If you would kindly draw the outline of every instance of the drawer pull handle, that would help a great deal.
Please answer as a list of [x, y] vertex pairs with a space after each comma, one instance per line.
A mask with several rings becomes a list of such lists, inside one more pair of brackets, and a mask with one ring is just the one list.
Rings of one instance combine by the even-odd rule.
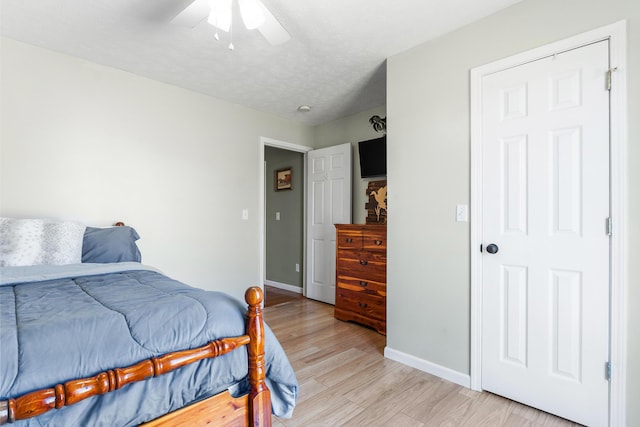
[[366, 260], [361, 260], [359, 261], [362, 266], [363, 264], [363, 266], [368, 264], [368, 261]]
[[382, 245], [383, 241], [381, 240], [376, 240], [374, 241], [375, 245], [379, 246]]
[[352, 243], [353, 241], [353, 239], [351, 238], [346, 238], [346, 243]]
[[358, 303], [361, 309], [362, 308], [367, 308], [368, 304], [366, 303], [358, 302]]
[[368, 285], [368, 282], [364, 281], [359, 281], [360, 286], [365, 287], [369, 286]]

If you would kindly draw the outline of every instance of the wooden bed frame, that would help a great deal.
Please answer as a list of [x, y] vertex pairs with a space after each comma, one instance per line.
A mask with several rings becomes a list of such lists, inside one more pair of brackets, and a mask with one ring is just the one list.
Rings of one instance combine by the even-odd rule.
[[262, 308], [263, 294], [259, 287], [250, 287], [245, 294], [245, 299], [248, 305], [246, 331], [246, 335], [215, 340], [202, 347], [174, 352], [144, 360], [131, 366], [109, 370], [93, 377], [71, 380], [53, 387], [35, 391], [19, 397], [0, 402], [0, 425], [40, 415], [54, 409], [59, 409], [90, 397], [117, 390], [128, 384], [159, 376], [200, 360], [220, 356], [246, 345], [248, 354], [248, 376], [250, 388], [249, 394], [235, 398], [226, 391], [175, 411], [142, 425], [148, 427], [171, 426], [202, 426], [206, 425], [239, 426], [271, 426], [271, 405], [270, 392], [265, 383], [266, 369], [264, 358], [264, 329]]

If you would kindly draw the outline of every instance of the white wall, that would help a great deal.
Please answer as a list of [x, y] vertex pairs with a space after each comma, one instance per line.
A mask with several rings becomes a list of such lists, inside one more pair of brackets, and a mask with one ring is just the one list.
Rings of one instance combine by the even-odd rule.
[[356, 224], [364, 224], [367, 214], [364, 206], [369, 200], [366, 194], [367, 185], [369, 181], [385, 179], [386, 178], [369, 178], [365, 179], [361, 178], [360, 173], [358, 142], [360, 141], [378, 138], [384, 135], [375, 131], [369, 123], [369, 118], [375, 115], [382, 117], [386, 117], [386, 110], [385, 106], [381, 106], [318, 126], [314, 130], [315, 147], [320, 148], [343, 144], [348, 142], [352, 144], [352, 198], [353, 202], [352, 207], [353, 213], [352, 218], [352, 222]]
[[640, 243], [640, 117], [640, 2], [636, 0], [525, 0], [505, 10], [440, 38], [388, 59], [387, 68], [388, 160], [389, 203], [391, 207], [388, 223], [388, 347], [465, 375], [469, 373], [470, 355], [470, 263], [469, 224], [455, 222], [455, 204], [470, 203], [469, 73], [471, 68], [624, 19], [628, 19], [628, 98], [629, 132], [628, 169], [629, 209], [628, 318], [627, 426], [640, 425], [640, 336], [634, 328], [640, 323]]
[[[139, 242], [145, 263], [156, 266], [168, 275], [198, 287], [224, 290], [241, 298], [245, 288], [259, 283], [258, 258], [259, 240], [258, 205], [260, 136], [306, 145], [312, 145], [312, 128], [199, 94], [68, 56], [3, 38], [1, 54], [0, 214], [4, 216], [45, 217], [76, 219], [93, 226], [107, 226], [120, 219], [136, 228], [142, 238]], [[241, 220], [241, 210], [249, 209], [249, 221]]]

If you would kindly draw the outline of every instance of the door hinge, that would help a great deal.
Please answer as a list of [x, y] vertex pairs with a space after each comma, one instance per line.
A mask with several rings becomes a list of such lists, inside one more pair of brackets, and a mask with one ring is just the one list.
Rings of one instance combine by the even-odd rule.
[[607, 70], [607, 78], [606, 76], [607, 84], [607, 90], [610, 91], [612, 86], [612, 73], [616, 71], [617, 71], [617, 67], [614, 67]]
[[611, 362], [609, 361], [605, 363], [605, 379], [607, 380], [611, 380]]
[[606, 232], [608, 236], [612, 236], [612, 229], [613, 225], [611, 216], [606, 219]]

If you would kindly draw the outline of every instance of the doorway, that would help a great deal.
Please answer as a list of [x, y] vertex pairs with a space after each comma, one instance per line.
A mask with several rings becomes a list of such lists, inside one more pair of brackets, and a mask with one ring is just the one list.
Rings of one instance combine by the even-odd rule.
[[[260, 167], [261, 171], [260, 200], [260, 232], [261, 242], [260, 261], [261, 283], [284, 290], [304, 294], [304, 280], [305, 234], [304, 227], [306, 212], [305, 200], [306, 200], [305, 178], [306, 174], [306, 153], [313, 149], [308, 147], [268, 138], [260, 137]], [[278, 187], [276, 181], [276, 170], [290, 170], [291, 184]], [[288, 232], [283, 233], [282, 227]]]
[[[623, 187], [626, 168], [622, 160], [626, 145], [624, 134], [626, 111], [624, 103], [625, 83], [624, 74], [611, 74], [624, 67], [625, 24], [618, 23], [472, 70], [472, 228], [471, 232], [472, 296], [471, 385], [474, 390], [493, 389], [496, 385], [486, 378], [492, 375], [485, 363], [489, 356], [486, 347], [497, 346], [496, 359], [505, 366], [525, 370], [534, 365], [534, 357], [543, 362], [539, 374], [579, 384], [588, 376], [601, 384], [595, 418], [581, 419], [562, 411], [574, 400], [582, 402], [585, 408], [593, 406], [586, 398], [570, 394], [567, 403], [548, 407], [534, 399], [532, 406], [586, 423], [624, 425], [625, 360], [624, 341], [626, 334], [624, 307], [624, 231], [611, 232], [611, 223], [624, 226], [625, 204]], [[511, 162], [496, 166], [500, 179], [494, 183], [494, 194], [512, 196], [506, 210], [490, 211], [491, 197], [486, 194], [487, 178], [486, 137], [485, 84], [503, 72], [525, 68], [545, 59], [550, 63], [563, 55], [597, 45], [604, 47], [603, 64], [593, 77], [598, 81], [600, 94], [605, 96], [605, 108], [610, 108], [610, 132], [605, 131], [605, 152], [601, 154], [605, 170], [599, 182], [605, 181], [605, 209], [591, 226], [604, 242], [595, 243], [605, 261], [604, 284], [601, 276], [598, 281], [604, 299], [596, 326], [599, 330], [598, 362], [589, 361], [587, 355], [592, 349], [588, 330], [578, 331], [590, 317], [593, 306], [582, 303], [591, 274], [570, 268], [546, 268], [536, 281], [527, 263], [504, 259], [520, 249], [528, 262], [546, 254], [547, 249], [527, 251], [527, 243], [499, 245], [484, 238], [500, 238], [510, 234], [526, 235], [534, 225], [528, 192], [533, 193], [529, 180], [535, 173], [536, 166], [529, 165], [532, 144], [526, 131], [512, 133], [513, 138], [502, 138], [498, 156]], [[578, 207], [584, 210], [591, 207], [585, 202], [593, 182], [573, 194], [557, 192], [568, 189], [580, 179], [590, 179], [589, 170], [575, 163], [576, 167], [562, 170], [553, 155], [563, 160], [574, 159], [570, 147], [582, 149], [580, 135], [569, 132], [571, 126], [558, 125], [543, 134], [543, 161], [552, 161], [540, 176], [542, 201], [549, 206], [559, 201], [565, 204], [563, 213], [548, 208], [534, 215], [546, 217], [541, 231], [545, 236], [564, 233], [582, 236], [588, 234], [583, 216], [565, 215]], [[528, 115], [527, 91], [552, 95], [553, 84], [566, 84], [556, 96], [556, 101], [570, 101], [564, 107], [574, 112], [585, 100], [565, 96], [582, 87], [591, 72], [582, 72], [577, 65], [544, 78], [545, 89], [528, 89], [526, 77], [520, 77], [498, 89], [497, 96], [512, 105], [498, 112], [502, 119]], [[540, 341], [555, 347], [540, 349], [533, 341], [532, 334], [537, 322], [546, 322], [545, 332], [554, 331], [565, 335], [566, 340], [553, 333]], [[517, 395], [512, 398], [526, 403], [529, 395], [529, 384], [510, 376]], [[552, 299], [540, 309], [528, 306], [541, 284], [543, 297]], [[498, 232], [488, 237], [484, 225], [492, 217], [498, 218], [498, 223], [509, 227], [498, 227]], [[496, 318], [497, 343], [485, 340], [486, 326]], [[487, 312], [495, 311], [485, 304], [488, 298], [498, 297], [497, 315], [492, 318]], [[492, 262], [499, 267], [494, 278], [489, 278]], [[487, 280], [498, 283], [496, 292], [486, 287]], [[543, 101], [540, 107], [546, 112], [555, 104]], [[526, 126], [530, 131], [545, 127], [537, 123]], [[571, 309], [566, 313], [559, 309], [558, 302]], [[557, 385], [546, 385], [543, 389], [554, 391]], [[541, 351], [542, 358], [531, 355]], [[547, 244], [546, 248], [556, 248], [555, 244]], [[553, 357], [562, 353], [562, 358]]]
[[[305, 271], [302, 292], [304, 296], [332, 304], [335, 291], [335, 253], [331, 257], [331, 251], [335, 249], [335, 223], [351, 223], [351, 144], [348, 143], [314, 150], [310, 147], [293, 144], [268, 138], [260, 137], [260, 198], [259, 202], [260, 234], [260, 250], [259, 270], [261, 274], [261, 283], [265, 285], [266, 275], [266, 199], [265, 195], [267, 187], [273, 177], [265, 176], [265, 149], [271, 147], [303, 154], [303, 190], [304, 210], [303, 220], [305, 224], [303, 249], [305, 262], [300, 265], [300, 270]], [[297, 287], [284, 287], [283, 289], [298, 291]], [[275, 217], [277, 211], [273, 211], [271, 216]]]
[[301, 294], [303, 289], [304, 265], [304, 166], [304, 154], [302, 153], [266, 145], [264, 154], [265, 160], [265, 285]]

